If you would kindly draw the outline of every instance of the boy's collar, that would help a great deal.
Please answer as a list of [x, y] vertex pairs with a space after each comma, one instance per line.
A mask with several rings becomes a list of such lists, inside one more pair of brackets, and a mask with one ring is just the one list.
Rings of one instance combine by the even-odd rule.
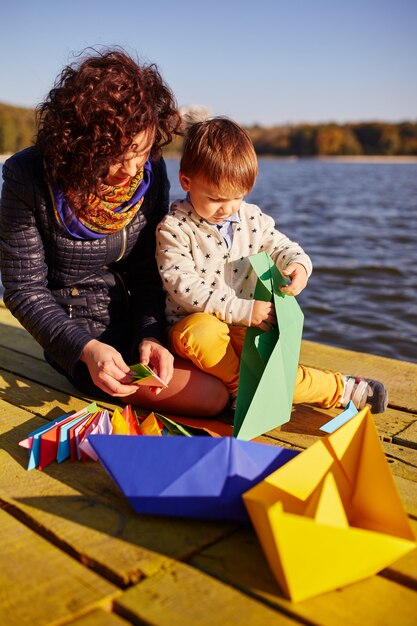
[[192, 203], [188, 192], [187, 191], [186, 197], [186, 201], [189, 203], [193, 210], [195, 214], [200, 220], [205, 222], [211, 225], [220, 227], [226, 223], [240, 223], [241, 221], [238, 211], [227, 218], [221, 222], [220, 222], [216, 224], [212, 224], [207, 220], [198, 215], [194, 208], [193, 204]]
[[229, 223], [240, 223], [241, 221], [238, 211], [227, 218], [223, 220], [223, 221], [216, 224], [215, 225], [220, 228], [223, 225]]

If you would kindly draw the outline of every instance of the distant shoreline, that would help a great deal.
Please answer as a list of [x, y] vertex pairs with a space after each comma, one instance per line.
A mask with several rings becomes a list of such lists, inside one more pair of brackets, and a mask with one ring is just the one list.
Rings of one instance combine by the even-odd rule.
[[417, 156], [407, 155], [399, 155], [393, 156], [385, 155], [351, 155], [329, 156], [324, 155], [322, 156], [314, 156], [309, 158], [324, 161], [338, 161], [342, 162], [365, 163], [417, 163]]
[[[258, 158], [274, 159], [286, 161], [309, 160], [328, 161], [346, 163], [394, 164], [409, 164], [417, 163], [417, 156], [399, 155], [395, 156], [373, 155], [345, 155], [333, 156], [327, 155], [317, 156], [319, 155], [307, 156], [289, 155], [285, 156], [273, 155], [258, 155]], [[164, 155], [164, 159], [175, 159], [180, 158], [181, 154], [176, 152], [170, 153], [169, 152]], [[4, 163], [6, 159], [13, 155], [11, 154], [0, 154], [0, 164]]]
[[[340, 155], [336, 156], [330, 155], [314, 155], [310, 156], [261, 154], [257, 154], [258, 159], [271, 159], [285, 161], [312, 160], [333, 162], [350, 163], [398, 164], [413, 164], [417, 163], [417, 155]], [[164, 159], [177, 159], [181, 158], [181, 152], [169, 152], [164, 155]]]

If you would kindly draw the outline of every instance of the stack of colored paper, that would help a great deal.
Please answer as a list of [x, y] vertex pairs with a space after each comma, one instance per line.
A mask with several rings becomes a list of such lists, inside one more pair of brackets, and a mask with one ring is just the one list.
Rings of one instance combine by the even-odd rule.
[[215, 420], [209, 419], [187, 418], [177, 416], [171, 417], [152, 412], [146, 416], [137, 415], [130, 405], [126, 405], [121, 413], [116, 407], [111, 421], [113, 428], [112, 434], [157, 436], [178, 435], [189, 437], [200, 435], [209, 435], [213, 437], [228, 436], [232, 436], [233, 428], [231, 425]]
[[138, 416], [130, 405], [126, 405], [122, 411], [116, 408], [111, 417], [108, 410], [99, 408], [94, 402], [75, 413], [65, 414], [46, 424], [30, 434], [18, 444], [29, 450], [28, 471], [35, 468], [42, 469], [55, 460], [59, 462], [69, 458], [73, 461], [91, 459], [97, 461], [97, 457], [88, 440], [88, 436], [92, 434], [125, 435], [141, 435], [162, 437], [168, 435], [178, 435], [189, 437], [204, 435], [215, 437], [230, 436], [233, 430], [232, 426], [215, 420], [174, 417], [168, 417], [155, 413], [151, 413], [146, 417]]
[[89, 434], [111, 433], [112, 429], [108, 411], [99, 408], [93, 403], [72, 414], [66, 414], [48, 423], [29, 434], [27, 438], [18, 443], [29, 450], [28, 471], [35, 468], [43, 469], [53, 461], [61, 462], [70, 457], [72, 461], [90, 458], [97, 458], [89, 443], [87, 438]]

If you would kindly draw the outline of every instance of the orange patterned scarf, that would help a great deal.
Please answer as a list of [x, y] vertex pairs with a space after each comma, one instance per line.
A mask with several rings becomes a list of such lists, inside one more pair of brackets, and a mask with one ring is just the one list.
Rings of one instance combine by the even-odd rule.
[[152, 170], [151, 165], [148, 160], [143, 167], [131, 180], [127, 187], [114, 187], [102, 184], [100, 189], [102, 198], [90, 193], [87, 203], [79, 204], [71, 193], [64, 195], [57, 186], [52, 186], [52, 195], [54, 202], [54, 208], [57, 221], [73, 236], [79, 239], [90, 239], [101, 238], [123, 229], [133, 218], [139, 210], [143, 202], [145, 194], [152, 182]]

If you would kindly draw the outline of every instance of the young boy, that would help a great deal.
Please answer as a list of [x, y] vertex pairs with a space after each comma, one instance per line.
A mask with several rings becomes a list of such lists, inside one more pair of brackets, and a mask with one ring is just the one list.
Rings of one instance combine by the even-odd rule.
[[[275, 229], [274, 221], [256, 206], [245, 202], [243, 198], [254, 186], [258, 171], [257, 157], [249, 135], [233, 121], [225, 118], [215, 118], [191, 125], [185, 139], [179, 177], [182, 188], [187, 194], [186, 198], [173, 202], [170, 212], [157, 227], [157, 263], [167, 295], [166, 312], [169, 325], [169, 341], [171, 350], [181, 356], [189, 359], [201, 369], [221, 379], [228, 389], [233, 407], [237, 393], [241, 352], [247, 326], [255, 326], [267, 331], [276, 321], [273, 303], [253, 300], [257, 278], [251, 267], [248, 256], [264, 251], [268, 252], [282, 274], [292, 281], [281, 289], [288, 296], [296, 296], [304, 289], [312, 270], [311, 261], [300, 246]], [[369, 403], [373, 412], [383, 412], [387, 404], [387, 393], [383, 384], [377, 381], [344, 376], [299, 365], [293, 403], [315, 403], [324, 408], [344, 406], [352, 399], [358, 409]]]

